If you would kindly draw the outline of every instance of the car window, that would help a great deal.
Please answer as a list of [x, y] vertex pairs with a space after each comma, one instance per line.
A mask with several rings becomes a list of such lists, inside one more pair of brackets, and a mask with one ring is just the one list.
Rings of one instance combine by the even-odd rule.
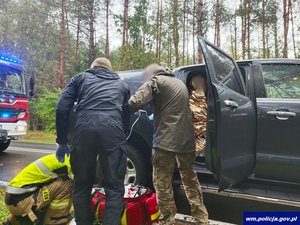
[[228, 78], [224, 79], [222, 83], [227, 87], [233, 90], [236, 90], [237, 89], [237, 85], [235, 79], [232, 79], [232, 77], [226, 77]]
[[294, 64], [262, 64], [262, 69], [264, 80], [264, 86], [265, 84], [267, 98], [283, 98], [296, 99], [300, 99], [300, 65]]
[[227, 87], [239, 93], [244, 94], [242, 88], [241, 88], [237, 79], [239, 76], [234, 63], [231, 58], [209, 45], [207, 45], [208, 50], [210, 54], [212, 60], [216, 75], [216, 78], [223, 84]]

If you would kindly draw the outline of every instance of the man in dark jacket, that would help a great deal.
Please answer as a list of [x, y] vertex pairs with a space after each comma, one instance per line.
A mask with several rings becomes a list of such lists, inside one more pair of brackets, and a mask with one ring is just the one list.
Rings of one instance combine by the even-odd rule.
[[107, 197], [103, 220], [103, 225], [119, 225], [121, 216], [124, 208], [122, 201], [124, 193], [124, 179], [127, 165], [126, 154], [126, 137], [125, 132], [128, 128], [130, 117], [127, 103], [130, 95], [128, 86], [119, 78], [117, 73], [112, 72], [111, 63], [105, 58], [98, 58], [92, 63], [91, 68], [73, 77], [63, 90], [56, 108], [56, 119], [57, 141], [59, 145], [56, 151], [56, 154], [59, 161], [63, 161], [63, 156], [70, 153], [67, 141], [69, 114], [75, 102], [77, 102], [76, 111], [76, 121], [74, 131], [74, 137], [72, 142], [71, 165], [74, 175], [74, 180], [73, 201], [75, 212], [75, 217], [77, 225], [92, 225], [94, 220], [94, 214], [92, 210], [91, 199], [91, 191], [95, 175], [97, 155], [99, 157], [104, 177], [103, 184]]
[[184, 188], [191, 207], [191, 214], [195, 219], [197, 225], [208, 225], [208, 214], [203, 202], [202, 191], [193, 166], [195, 157], [195, 141], [192, 115], [189, 106], [189, 94], [187, 88], [183, 82], [178, 79], [169, 71], [160, 66], [154, 64], [147, 67], [145, 71], [145, 83], [141, 86], [137, 92], [132, 95], [129, 101], [129, 106], [132, 111], [136, 111], [144, 107], [149, 103], [153, 103], [154, 109], [154, 125], [153, 148], [153, 155], [152, 159], [153, 167], [153, 180], [161, 213], [159, 220], [159, 224], [170, 225], [175, 225], [175, 220], [176, 208], [173, 195], [172, 182], [175, 164], [177, 162]]

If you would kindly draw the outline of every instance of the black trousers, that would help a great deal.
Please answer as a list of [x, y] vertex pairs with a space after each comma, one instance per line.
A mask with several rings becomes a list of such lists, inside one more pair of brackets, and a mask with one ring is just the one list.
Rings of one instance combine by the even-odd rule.
[[94, 221], [95, 213], [92, 209], [91, 200], [91, 191], [95, 178], [97, 159], [98, 155], [103, 175], [103, 185], [107, 198], [102, 225], [119, 225], [124, 208], [122, 201], [124, 194], [124, 179], [127, 165], [126, 144], [126, 139], [122, 124], [106, 118], [93, 117], [80, 118], [76, 124], [74, 141], [73, 145], [73, 149], [71, 153], [71, 165], [74, 175], [74, 179], [73, 200], [76, 224], [79, 225], [92, 225]]

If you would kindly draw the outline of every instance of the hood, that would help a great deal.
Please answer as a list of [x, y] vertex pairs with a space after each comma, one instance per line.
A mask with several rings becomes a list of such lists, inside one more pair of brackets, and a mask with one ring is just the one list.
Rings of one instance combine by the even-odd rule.
[[174, 75], [170, 70], [166, 69], [165, 70], [161, 70], [156, 72], [156, 73], [153, 74], [153, 76], [162, 76], [160, 75], [174, 77]]
[[111, 71], [104, 68], [91, 68], [87, 70], [84, 72], [91, 73], [96, 76], [103, 79], [111, 80], [115, 80], [120, 79], [119, 75], [116, 73]]

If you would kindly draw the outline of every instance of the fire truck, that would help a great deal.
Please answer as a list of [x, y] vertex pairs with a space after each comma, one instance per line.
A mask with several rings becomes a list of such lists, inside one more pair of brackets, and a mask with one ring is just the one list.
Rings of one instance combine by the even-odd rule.
[[[24, 71], [21, 61], [16, 58], [0, 52], [0, 152], [5, 151], [8, 147], [11, 141], [20, 139], [26, 134], [27, 128], [27, 121], [29, 117], [28, 107], [29, 98], [26, 92], [26, 85]], [[34, 78], [32, 76], [30, 79], [30, 91], [29, 96], [33, 95]]]

